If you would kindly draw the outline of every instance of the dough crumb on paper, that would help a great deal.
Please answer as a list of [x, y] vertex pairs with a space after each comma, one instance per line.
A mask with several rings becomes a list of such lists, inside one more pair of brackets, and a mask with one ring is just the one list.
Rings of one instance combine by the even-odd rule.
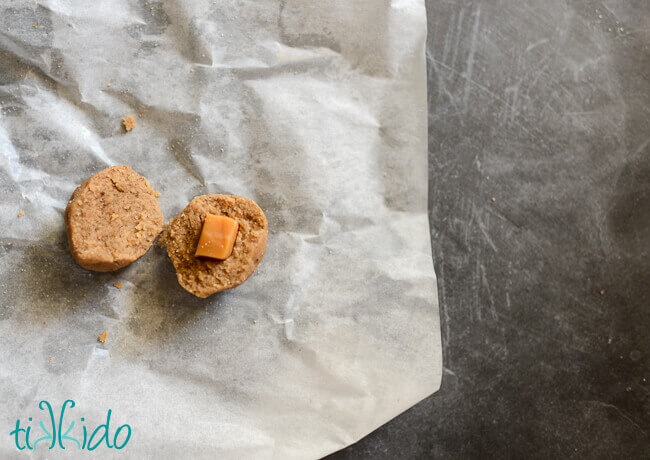
[[98, 340], [99, 342], [104, 343], [106, 342], [108, 334], [108, 331], [104, 331], [99, 335]]
[[25, 214], [23, 210], [20, 210], [17, 216], [19, 218], [24, 216]]
[[136, 125], [137, 124], [135, 119], [131, 116], [125, 116], [127, 117], [123, 118], [122, 123], [124, 127], [127, 132], [132, 130]]
[[113, 286], [117, 288], [117, 289], [121, 289], [123, 287], [123, 283], [121, 282], [116, 282], [112, 284], [114, 285]]

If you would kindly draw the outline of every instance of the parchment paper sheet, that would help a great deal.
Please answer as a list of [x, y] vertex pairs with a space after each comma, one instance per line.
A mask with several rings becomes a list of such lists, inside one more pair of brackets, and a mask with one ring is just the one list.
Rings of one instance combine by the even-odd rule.
[[[441, 353], [437, 298], [426, 209], [427, 167], [426, 91], [424, 57], [426, 18], [422, 0], [267, 0], [249, 1], [3, 0], [0, 11], [0, 457], [67, 458], [310, 458], [322, 456], [352, 443], [438, 389], [441, 376]], [[138, 262], [114, 274], [89, 273], [76, 265], [68, 253], [62, 214], [71, 193], [88, 175], [114, 164], [129, 164], [163, 193], [159, 202], [167, 220], [178, 214], [193, 196], [210, 193], [236, 194], [252, 198], [265, 210], [270, 224], [269, 248], [256, 274], [240, 288], [200, 300], [180, 288], [165, 251], [155, 246]], [[18, 453], [9, 434], [18, 418], [43, 417], [36, 404], [45, 398], [58, 408], [66, 397], [78, 403], [68, 416], [101, 424], [112, 409], [112, 427], [128, 422], [134, 433], [124, 451], [100, 448], [93, 453], [38, 447], [36, 451]], [[134, 115], [138, 125], [131, 133], [122, 132], [120, 118]], [[110, 331], [106, 344], [96, 342], [103, 330]]]

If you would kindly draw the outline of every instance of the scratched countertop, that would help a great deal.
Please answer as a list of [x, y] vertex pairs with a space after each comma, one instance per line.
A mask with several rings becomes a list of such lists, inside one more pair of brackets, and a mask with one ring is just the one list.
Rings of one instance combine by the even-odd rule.
[[332, 455], [332, 459], [388, 458], [650, 458], [650, 256], [650, 2], [646, 0], [549, 0], [455, 1], [427, 0], [429, 33], [427, 47], [429, 90], [429, 191], [431, 238], [440, 298], [444, 371], [441, 390], [348, 449]]

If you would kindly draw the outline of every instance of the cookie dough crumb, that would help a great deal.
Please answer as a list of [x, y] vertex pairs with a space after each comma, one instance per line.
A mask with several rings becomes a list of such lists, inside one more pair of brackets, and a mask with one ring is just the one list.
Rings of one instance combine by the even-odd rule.
[[49, 362], [52, 362], [54, 358], [55, 357], [50, 357]]
[[494, 198], [493, 196], [491, 199], [492, 202], [495, 202], [496, 200], [495, 196]]
[[24, 212], [23, 210], [20, 210], [17, 216], [18, 218], [23, 217], [25, 213]]
[[121, 282], [116, 282], [112, 284], [114, 285], [113, 286], [117, 288], [117, 289], [121, 289], [123, 287], [123, 283]]
[[156, 197], [160, 197], [161, 196], [161, 192], [157, 191], [155, 191], [154, 194]]
[[122, 121], [122, 123], [124, 127], [127, 132], [132, 130], [136, 125], [136, 120], [131, 116], [126, 116]]
[[35, 29], [38, 28], [39, 23], [37, 22], [36, 23], [35, 22], [33, 26]]
[[99, 342], [104, 343], [106, 342], [108, 334], [108, 331], [104, 331], [99, 335], [98, 340]]
[[174, 220], [175, 219], [171, 219], [163, 226], [163, 230], [161, 231], [160, 236], [157, 242], [158, 247], [165, 248], [167, 243], [171, 226]]

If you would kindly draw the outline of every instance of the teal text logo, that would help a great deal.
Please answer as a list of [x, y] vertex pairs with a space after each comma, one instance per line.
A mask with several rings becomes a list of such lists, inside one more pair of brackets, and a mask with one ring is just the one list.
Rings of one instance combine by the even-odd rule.
[[75, 420], [65, 420], [73, 418], [66, 413], [66, 409], [70, 410], [75, 407], [75, 401], [66, 399], [57, 415], [48, 401], [42, 400], [38, 405], [38, 409], [45, 412], [45, 424], [41, 419], [37, 425], [32, 416], [28, 418], [28, 422], [24, 424], [17, 418], [15, 427], [10, 433], [15, 443], [16, 448], [20, 450], [33, 450], [40, 446], [50, 449], [59, 448], [64, 450], [70, 447], [82, 450], [92, 451], [104, 445], [108, 448], [123, 449], [130, 440], [132, 432], [130, 425], [126, 424], [120, 425], [112, 434], [110, 424], [112, 411], [108, 409], [105, 422], [93, 428], [81, 417], [78, 426]]

